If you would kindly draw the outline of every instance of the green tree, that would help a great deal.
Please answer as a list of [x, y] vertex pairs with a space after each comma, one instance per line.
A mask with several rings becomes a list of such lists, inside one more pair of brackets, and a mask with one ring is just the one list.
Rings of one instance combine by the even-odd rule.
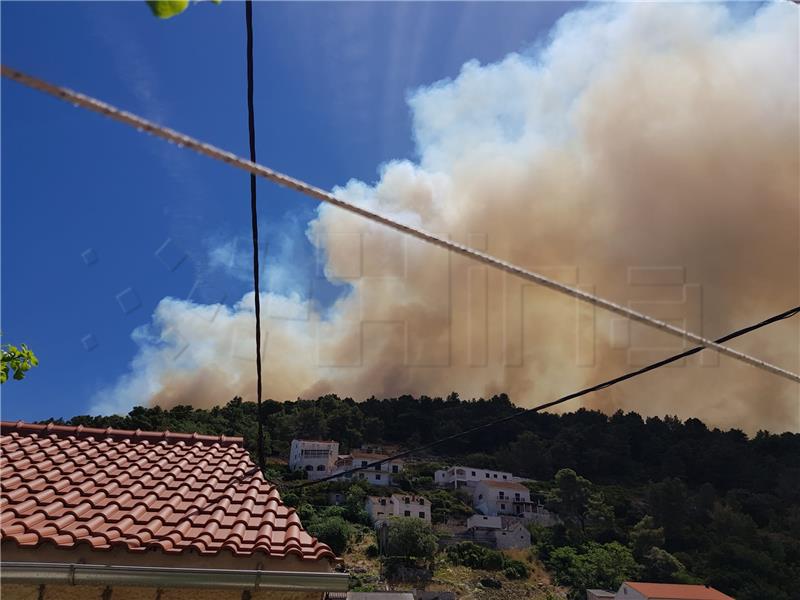
[[569, 546], [564, 546], [553, 551], [547, 563], [548, 567], [554, 572], [557, 584], [571, 586], [571, 598], [578, 598], [585, 594], [585, 588], [617, 589], [623, 581], [636, 577], [640, 571], [640, 567], [636, 562], [630, 550], [617, 542], [602, 544], [589, 542], [579, 550]]
[[568, 538], [579, 543], [589, 538], [599, 538], [601, 534], [613, 528], [613, 512], [610, 506], [606, 504], [602, 493], [595, 491], [591, 482], [587, 479], [580, 476], [573, 469], [560, 469], [555, 476], [555, 487], [550, 494], [548, 500], [548, 506], [560, 515], [566, 526]]
[[437, 547], [437, 538], [428, 523], [421, 519], [401, 518], [390, 518], [387, 545], [387, 552], [390, 557], [402, 557], [406, 559], [431, 564], [435, 555]]
[[654, 518], [649, 515], [645, 515], [631, 530], [629, 536], [629, 545], [635, 558], [638, 560], [642, 559], [653, 547], [660, 547], [664, 545], [664, 531], [662, 527], [657, 527]]
[[315, 520], [310, 523], [308, 527], [309, 532], [323, 542], [329, 545], [334, 553], [338, 555], [344, 553], [347, 549], [352, 532], [352, 526], [342, 518], [337, 516], [334, 516]]
[[2, 352], [2, 367], [0, 371], [0, 384], [5, 383], [8, 379], [10, 373], [13, 373], [12, 377], [16, 380], [23, 380], [27, 371], [39, 364], [38, 359], [34, 353], [26, 344], [21, 344], [19, 347], [9, 344], [0, 345]]

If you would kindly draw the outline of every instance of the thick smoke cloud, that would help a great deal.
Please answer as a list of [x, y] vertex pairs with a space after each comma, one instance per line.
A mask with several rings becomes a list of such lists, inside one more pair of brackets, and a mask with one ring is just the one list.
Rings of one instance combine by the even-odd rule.
[[[733, 17], [722, 4], [629, 4], [594, 7], [569, 14], [560, 21], [547, 44], [532, 54], [515, 54], [494, 65], [465, 64], [457, 77], [417, 91], [409, 99], [420, 160], [386, 163], [375, 186], [353, 180], [335, 191], [343, 197], [618, 301], [708, 336], [716, 336], [799, 303], [798, 8], [786, 3], [766, 6], [749, 17]], [[299, 295], [266, 294], [265, 397], [291, 399], [331, 392], [358, 399], [406, 393], [474, 397], [505, 391], [521, 406], [536, 404], [662, 356], [681, 346], [679, 340], [650, 332], [560, 296], [416, 242], [328, 206], [321, 206], [306, 233], [323, 257], [325, 277], [351, 284], [351, 291], [323, 313]], [[164, 298], [149, 327], [134, 334], [140, 349], [127, 376], [96, 397], [96, 409], [110, 411], [138, 403], [214, 405], [236, 396], [253, 397], [252, 294], [231, 308]], [[722, 357], [706, 356], [583, 399], [583, 406], [699, 417], [713, 424], [746, 429], [800, 430], [799, 386]], [[795, 319], [734, 342], [735, 347], [795, 371], [800, 370], [800, 330]]]

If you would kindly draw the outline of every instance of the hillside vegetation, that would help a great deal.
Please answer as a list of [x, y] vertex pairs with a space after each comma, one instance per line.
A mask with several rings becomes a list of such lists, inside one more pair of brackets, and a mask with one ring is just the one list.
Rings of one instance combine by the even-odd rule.
[[[532, 528], [534, 546], [525, 562], [526, 569], [546, 568], [553, 582], [578, 597], [585, 587], [615, 587], [623, 578], [707, 583], [742, 600], [798, 600], [800, 592], [800, 434], [760, 432], [751, 438], [738, 430], [710, 429], [697, 419], [644, 418], [634, 413], [608, 415], [583, 409], [570, 414], [531, 414], [431, 449], [399, 479], [402, 488], [432, 497], [434, 522], [469, 514], [469, 506], [459, 494], [433, 489], [432, 474], [437, 465], [457, 463], [509, 471], [532, 480], [528, 487], [562, 520], [555, 528]], [[462, 401], [454, 393], [446, 399], [405, 397], [360, 402], [331, 396], [293, 402], [263, 402], [266, 445], [272, 457], [287, 457], [290, 442], [295, 437], [336, 439], [344, 452], [367, 443], [413, 447], [513, 413], [517, 409], [504, 394], [487, 400]], [[181, 431], [244, 436], [249, 450], [256, 448], [256, 405], [235, 399], [224, 406], [206, 410], [180, 405], [169, 410], [137, 407], [126, 416], [75, 416], [67, 423], [86, 426]], [[290, 489], [291, 481], [284, 486], [284, 499], [296, 506], [309, 529], [331, 536], [340, 549], [369, 543], [370, 532], [360, 502], [370, 490], [357, 483], [344, 507], [325, 507], [325, 488], [313, 487], [301, 493]], [[467, 568], [471, 559], [440, 553], [429, 559], [438, 573]], [[274, 465], [269, 475], [283, 481], [291, 476], [282, 468]], [[514, 571], [505, 566], [497, 572], [513, 580]]]

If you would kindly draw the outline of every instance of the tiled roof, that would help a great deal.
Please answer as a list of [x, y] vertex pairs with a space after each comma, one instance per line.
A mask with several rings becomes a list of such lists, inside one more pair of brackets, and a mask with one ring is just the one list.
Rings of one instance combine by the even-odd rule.
[[652, 583], [634, 582], [625, 582], [625, 585], [629, 586], [650, 600], [734, 600], [733, 598], [713, 588], [701, 585]]
[[336, 559], [330, 548], [305, 532], [294, 509], [284, 506], [275, 487], [265, 480], [243, 447], [241, 438], [164, 432], [132, 431], [6, 422], [0, 423], [2, 455], [0, 462], [0, 531], [3, 541], [12, 540], [20, 547], [35, 547], [47, 543], [66, 549], [85, 544], [98, 551], [121, 547], [135, 553], [155, 549], [168, 554], [179, 554], [190, 549], [201, 555], [214, 555], [226, 551], [238, 556], [249, 556], [260, 553], [275, 559], [294, 555], [306, 560]]

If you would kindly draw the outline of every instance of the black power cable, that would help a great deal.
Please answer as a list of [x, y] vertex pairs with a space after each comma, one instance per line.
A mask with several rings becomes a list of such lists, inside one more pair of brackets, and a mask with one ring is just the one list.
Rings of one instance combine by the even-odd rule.
[[[259, 466], [263, 473], [265, 467], [265, 456], [263, 438], [262, 396], [261, 334], [259, 266], [259, 249], [256, 186], [256, 175], [251, 173], [250, 178], [251, 220], [252, 232], [253, 254], [254, 304], [256, 326], [255, 333], [256, 350], [258, 431], [257, 449]], [[247, 39], [246, 43], [247, 65], [247, 95], [250, 162], [256, 163], [255, 135], [253, 55], [252, 0], [245, 0]]]
[[[388, 462], [427, 450], [443, 443], [507, 422], [524, 415], [538, 412], [584, 395], [610, 387], [614, 385], [667, 365], [702, 351], [705, 346], [695, 346], [690, 349], [601, 383], [580, 390], [546, 403], [527, 409], [522, 409], [508, 416], [488, 422], [455, 434], [434, 441], [412, 449], [401, 452], [380, 460], [318, 479], [301, 483], [287, 489], [297, 489], [312, 486], [328, 481], [342, 478], [360, 471], [372, 469]], [[787, 319], [800, 313], [800, 305], [771, 317], [760, 322], [732, 332], [714, 341], [720, 344], [781, 320]]]

